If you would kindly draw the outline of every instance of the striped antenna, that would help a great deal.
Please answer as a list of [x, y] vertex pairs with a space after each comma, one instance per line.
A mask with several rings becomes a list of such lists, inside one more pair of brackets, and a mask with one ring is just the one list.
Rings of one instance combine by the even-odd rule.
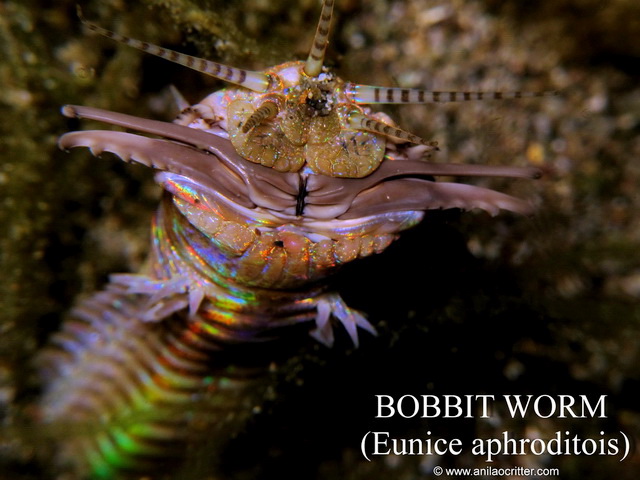
[[322, 10], [312, 46], [304, 67], [304, 72], [311, 77], [316, 77], [321, 73], [325, 52], [328, 42], [328, 38], [334, 3], [334, 0], [323, 0]]
[[264, 120], [275, 117], [278, 113], [279, 109], [277, 103], [270, 101], [266, 101], [253, 113], [245, 123], [242, 128], [242, 132], [246, 133], [253, 128], [258, 125], [264, 122]]
[[461, 101], [505, 99], [527, 98], [553, 96], [558, 95], [558, 91], [528, 92], [522, 92], [518, 91], [512, 92], [451, 92], [429, 91], [421, 89], [397, 88], [380, 87], [354, 84], [348, 84], [345, 90], [352, 100], [359, 104], [408, 104], [441, 103]]
[[83, 24], [90, 30], [118, 42], [182, 65], [217, 78], [221, 80], [241, 86], [257, 92], [266, 92], [270, 83], [269, 75], [259, 72], [246, 70], [232, 67], [167, 49], [122, 35], [103, 28], [90, 22], [83, 17], [80, 7], [77, 5], [77, 14]]
[[437, 146], [437, 142], [433, 141], [429, 142], [415, 135], [400, 129], [370, 118], [360, 113], [355, 112], [350, 114], [349, 119], [349, 125], [351, 129], [364, 130], [374, 132], [406, 141], [412, 143], [430, 147], [429, 150], [438, 150]]

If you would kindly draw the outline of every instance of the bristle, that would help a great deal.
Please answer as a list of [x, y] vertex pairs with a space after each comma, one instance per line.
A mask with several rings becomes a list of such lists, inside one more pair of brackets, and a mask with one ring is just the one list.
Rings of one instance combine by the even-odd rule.
[[169, 88], [171, 94], [173, 98], [177, 108], [180, 112], [184, 110], [190, 106], [190, 104], [181, 93], [174, 85], [170, 85]]
[[328, 42], [328, 38], [332, 16], [334, 0], [324, 0], [320, 18], [312, 46], [304, 68], [304, 72], [311, 77], [315, 77], [320, 74], [323, 64], [325, 52]]

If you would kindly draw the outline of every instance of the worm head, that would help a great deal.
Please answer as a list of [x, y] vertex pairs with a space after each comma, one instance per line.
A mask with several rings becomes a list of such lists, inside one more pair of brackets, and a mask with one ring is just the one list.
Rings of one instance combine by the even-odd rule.
[[248, 71], [175, 52], [108, 31], [81, 18], [89, 29], [123, 43], [226, 81], [234, 86], [213, 93], [196, 105], [186, 108], [173, 124], [151, 121], [86, 107], [65, 107], [64, 113], [69, 116], [91, 118], [166, 138], [161, 140], [114, 132], [74, 132], [61, 138], [62, 147], [89, 146], [95, 151], [110, 150], [125, 158], [188, 178], [209, 192], [215, 192], [244, 208], [262, 208], [282, 215], [326, 220], [364, 217], [402, 211], [421, 211], [437, 208], [481, 208], [493, 214], [500, 208], [526, 214], [532, 210], [528, 203], [491, 190], [454, 183], [434, 183], [433, 176], [498, 176], [532, 178], [539, 176], [539, 171], [533, 168], [469, 166], [426, 162], [424, 158], [437, 148], [436, 144], [398, 128], [387, 115], [372, 112], [367, 105], [383, 103], [413, 104], [550, 95], [554, 92], [432, 92], [419, 89], [387, 88], [345, 82], [323, 66], [333, 12], [334, 0], [323, 0], [321, 15], [307, 60], [290, 62], [262, 71]]

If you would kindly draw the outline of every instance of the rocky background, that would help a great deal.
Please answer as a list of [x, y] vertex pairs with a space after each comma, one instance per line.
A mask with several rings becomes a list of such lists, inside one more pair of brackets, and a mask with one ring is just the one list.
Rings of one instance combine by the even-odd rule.
[[[384, 108], [403, 128], [440, 143], [441, 150], [432, 161], [540, 166], [546, 174], [538, 181], [484, 181], [488, 185], [535, 201], [540, 211], [532, 218], [451, 211], [435, 212], [382, 256], [346, 268], [335, 281], [348, 304], [367, 313], [380, 332], [353, 351], [344, 337], [331, 352], [310, 342], [281, 366], [276, 398], [266, 402], [245, 433], [221, 453], [221, 474], [198, 470], [198, 455], [208, 456], [205, 445], [178, 478], [298, 478], [317, 479], [430, 478], [433, 466], [487, 466], [480, 456], [445, 457], [385, 456], [366, 463], [359, 451], [360, 438], [369, 430], [384, 430], [399, 438], [425, 438], [496, 438], [505, 430], [520, 438], [550, 438], [559, 430], [590, 439], [622, 431], [640, 441], [640, 196], [637, 192], [640, 167], [640, 4], [634, 0], [486, 1], [440, 0], [338, 0], [328, 61], [346, 79], [367, 84], [447, 90], [559, 90], [560, 96], [540, 99]], [[0, 459], [0, 478], [25, 479], [56, 478], [39, 455], [42, 432], [32, 424], [39, 384], [29, 363], [76, 297], [100, 288], [109, 273], [134, 270], [145, 257], [149, 220], [159, 193], [146, 169], [126, 166], [109, 155], [97, 160], [85, 152], [63, 153], [56, 148], [56, 138], [63, 132], [81, 127], [58, 114], [62, 104], [75, 103], [167, 120], [173, 113], [167, 87], [173, 83], [193, 102], [222, 85], [216, 81], [83, 32], [75, 12], [75, 1], [10, 0], [0, 3]], [[93, 0], [81, 3], [86, 16], [104, 27], [168, 47], [254, 69], [305, 57], [319, 13], [319, 1]], [[607, 419], [512, 419], [499, 411], [490, 420], [375, 420], [375, 394], [527, 394], [607, 396]], [[598, 456], [502, 456], [492, 465], [559, 467], [561, 479], [635, 479], [640, 468], [640, 451], [629, 459]]]

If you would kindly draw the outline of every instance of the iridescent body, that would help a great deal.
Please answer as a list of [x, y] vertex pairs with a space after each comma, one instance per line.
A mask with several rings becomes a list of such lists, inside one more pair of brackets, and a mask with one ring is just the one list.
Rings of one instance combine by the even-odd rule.
[[[117, 478], [126, 474], [145, 475], [176, 458], [183, 458], [191, 443], [206, 435], [223, 441], [241, 427], [264, 392], [259, 369], [245, 365], [248, 357], [265, 367], [270, 358], [252, 357], [256, 344], [276, 339], [293, 326], [306, 324], [312, 336], [330, 347], [334, 342], [333, 323], [340, 323], [357, 346], [359, 328], [376, 333], [364, 315], [348, 307], [337, 293], [330, 291], [325, 280], [342, 264], [383, 251], [402, 231], [420, 222], [426, 210], [437, 208], [481, 208], [495, 214], [500, 208], [529, 214], [529, 203], [491, 190], [461, 184], [433, 182], [432, 175], [489, 175], [533, 178], [539, 173], [533, 168], [470, 166], [426, 163], [423, 156], [436, 145], [398, 128], [384, 113], [371, 113], [366, 103], [418, 103], [443, 100], [438, 92], [363, 86], [344, 81], [322, 67], [334, 1], [325, 0], [314, 42], [307, 62], [290, 62], [257, 73], [190, 57], [112, 33], [86, 22], [89, 28], [119, 41], [234, 83], [235, 87], [217, 91], [182, 112], [172, 124], [87, 107], [67, 106], [62, 111], [66, 116], [98, 120], [162, 138], [110, 131], [69, 132], [60, 139], [61, 148], [88, 146], [95, 155], [106, 151], [153, 168], [165, 195], [153, 222], [151, 252], [143, 270], [136, 274], [113, 275], [105, 290], [78, 304], [41, 360], [47, 390], [41, 404], [43, 421], [69, 430], [59, 440], [58, 462], [83, 477]], [[450, 100], [480, 98], [481, 93], [447, 94]]]

